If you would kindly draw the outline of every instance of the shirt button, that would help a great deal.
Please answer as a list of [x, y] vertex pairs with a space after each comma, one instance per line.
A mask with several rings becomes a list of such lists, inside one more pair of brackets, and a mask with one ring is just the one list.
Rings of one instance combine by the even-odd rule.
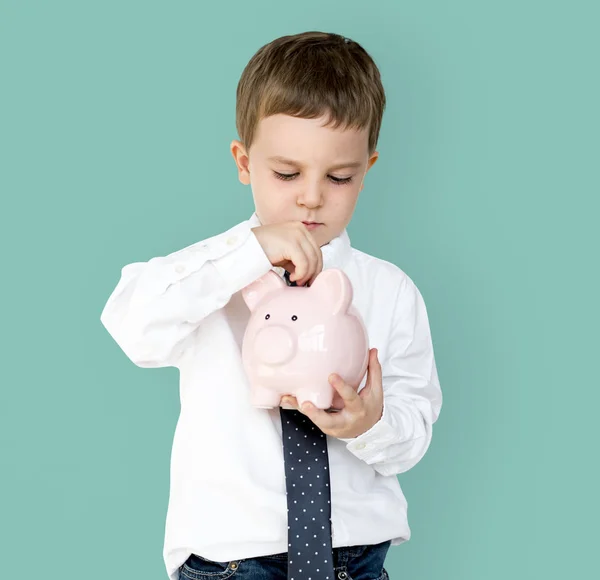
[[347, 573], [343, 571], [340, 571], [338, 574], [338, 578], [341, 580], [346, 580], [348, 577]]
[[364, 449], [366, 446], [366, 444], [362, 443], [358, 444], [357, 444], [356, 448], [359, 449]]
[[237, 236], [233, 236], [227, 239], [227, 243], [228, 245], [232, 245], [236, 243], [237, 241]]
[[178, 273], [183, 273], [185, 270], [185, 266], [180, 264], [175, 267], [175, 271]]

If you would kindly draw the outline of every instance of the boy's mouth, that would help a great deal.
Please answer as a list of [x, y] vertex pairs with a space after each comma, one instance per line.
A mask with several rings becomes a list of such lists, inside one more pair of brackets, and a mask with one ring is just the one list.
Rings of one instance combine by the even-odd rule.
[[302, 223], [308, 228], [306, 229], [312, 230], [323, 224], [316, 222], [309, 222], [303, 221]]

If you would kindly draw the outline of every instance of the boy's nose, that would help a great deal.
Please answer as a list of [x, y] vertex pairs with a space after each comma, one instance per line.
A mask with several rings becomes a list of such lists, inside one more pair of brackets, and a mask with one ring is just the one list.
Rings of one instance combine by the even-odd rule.
[[299, 203], [309, 208], [314, 208], [319, 207], [322, 203], [322, 199], [323, 197], [319, 185], [315, 184], [316, 185], [310, 187], [305, 190], [299, 198]]

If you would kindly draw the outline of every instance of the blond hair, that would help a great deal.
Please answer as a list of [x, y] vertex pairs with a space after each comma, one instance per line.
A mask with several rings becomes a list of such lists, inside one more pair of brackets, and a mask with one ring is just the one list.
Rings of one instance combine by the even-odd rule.
[[366, 51], [357, 43], [338, 34], [311, 31], [278, 38], [260, 48], [250, 60], [243, 71], [237, 87], [236, 102], [236, 126], [240, 139], [249, 151], [253, 142], [258, 122], [263, 118], [278, 114], [286, 114], [302, 118], [317, 118], [327, 114], [327, 126], [361, 129], [368, 128], [369, 134], [368, 143], [369, 155], [375, 151], [386, 101], [378, 67]]

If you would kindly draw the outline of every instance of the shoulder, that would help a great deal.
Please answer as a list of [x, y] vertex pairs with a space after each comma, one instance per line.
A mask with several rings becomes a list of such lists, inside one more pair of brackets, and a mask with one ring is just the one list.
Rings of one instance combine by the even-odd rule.
[[412, 279], [401, 267], [391, 262], [352, 247], [352, 259], [360, 277], [368, 281], [374, 287], [379, 287], [385, 290], [388, 295], [394, 295], [398, 297], [406, 292], [418, 292], [415, 282]]

